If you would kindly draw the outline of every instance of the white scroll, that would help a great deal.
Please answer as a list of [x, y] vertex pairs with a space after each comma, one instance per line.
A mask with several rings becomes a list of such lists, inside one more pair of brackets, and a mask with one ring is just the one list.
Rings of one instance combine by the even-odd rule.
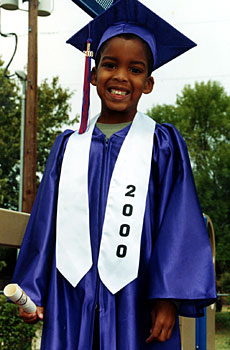
[[8, 284], [4, 289], [4, 295], [16, 304], [21, 308], [27, 313], [32, 313], [36, 312], [36, 306], [29, 296], [25, 294], [25, 292], [16, 284]]

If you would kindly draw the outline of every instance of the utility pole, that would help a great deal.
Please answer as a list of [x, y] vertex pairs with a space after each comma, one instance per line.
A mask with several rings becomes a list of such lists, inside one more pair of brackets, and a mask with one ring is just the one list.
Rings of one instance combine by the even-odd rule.
[[29, 12], [28, 35], [28, 58], [27, 79], [26, 102], [25, 127], [24, 163], [23, 192], [23, 197], [22, 210], [25, 212], [30, 213], [33, 205], [36, 193], [36, 174], [37, 152], [37, 123], [38, 103], [37, 80], [37, 24], [38, 4], [38, 0], [29, 0]]

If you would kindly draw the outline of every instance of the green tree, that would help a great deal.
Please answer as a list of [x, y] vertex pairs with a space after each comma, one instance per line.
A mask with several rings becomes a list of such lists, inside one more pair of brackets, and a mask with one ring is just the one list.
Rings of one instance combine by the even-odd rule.
[[54, 77], [49, 85], [47, 78], [42, 82], [38, 89], [38, 106], [39, 104], [38, 112], [37, 133], [38, 151], [37, 158], [37, 162], [38, 172], [43, 172], [49, 153], [54, 141], [58, 134], [60, 134], [64, 126], [70, 126], [74, 124], [78, 119], [77, 117], [72, 120], [69, 119], [69, 114], [71, 111], [71, 106], [69, 101], [73, 93], [68, 90], [70, 89], [63, 89], [59, 83], [58, 77]]
[[17, 181], [19, 153], [20, 127], [20, 102], [19, 89], [14, 80], [9, 80], [4, 77], [3, 61], [0, 60], [0, 207], [6, 207], [8, 203], [15, 203], [15, 200], [12, 201], [17, 190]]
[[11, 349], [18, 350], [31, 350], [31, 345], [32, 339], [36, 337], [36, 331], [38, 327], [37, 325], [33, 325], [24, 323], [18, 316], [18, 307], [14, 304], [7, 302], [6, 298], [2, 295], [0, 295], [0, 325], [1, 323], [0, 332], [0, 350], [7, 350]]
[[210, 81], [206, 83], [196, 83], [193, 88], [189, 85], [184, 87], [181, 95], [177, 96], [175, 105], [154, 106], [148, 113], [153, 119], [160, 123], [166, 122], [171, 123], [178, 129], [184, 138], [188, 146], [196, 184], [201, 204], [203, 211], [210, 216], [215, 228], [217, 248], [217, 265], [219, 270], [230, 269], [230, 242], [229, 238], [230, 230], [230, 166], [230, 97], [219, 83]]
[[[20, 149], [20, 126], [21, 122], [20, 83], [15, 79], [8, 79], [4, 77], [3, 61], [0, 59], [0, 207], [13, 209], [17, 209], [18, 195], [19, 165]], [[37, 167], [38, 173], [42, 173], [51, 147], [57, 135], [62, 131], [63, 127], [72, 125], [76, 122], [77, 117], [71, 120], [69, 116], [71, 109], [70, 100], [72, 93], [67, 89], [63, 89], [59, 83], [58, 77], [54, 77], [50, 84], [45, 79], [38, 88], [38, 109], [37, 132], [37, 158], [38, 162]]]

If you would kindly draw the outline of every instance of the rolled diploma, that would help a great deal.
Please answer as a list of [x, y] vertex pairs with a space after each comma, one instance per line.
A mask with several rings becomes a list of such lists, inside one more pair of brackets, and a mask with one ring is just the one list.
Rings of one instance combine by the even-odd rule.
[[21, 308], [27, 313], [32, 313], [36, 312], [36, 306], [30, 298], [30, 297], [26, 295], [24, 291], [16, 284], [8, 284], [4, 289], [4, 295], [11, 300]]

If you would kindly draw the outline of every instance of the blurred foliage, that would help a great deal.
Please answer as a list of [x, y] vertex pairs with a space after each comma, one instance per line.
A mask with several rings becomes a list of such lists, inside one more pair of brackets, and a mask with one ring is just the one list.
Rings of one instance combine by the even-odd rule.
[[222, 294], [223, 293], [229, 293], [230, 295], [230, 273], [228, 272], [226, 272], [222, 274], [220, 280], [220, 284]]
[[31, 350], [31, 346], [32, 338], [34, 338], [37, 327], [36, 325], [32, 325], [26, 324], [19, 318], [18, 313], [18, 307], [12, 303], [8, 303], [2, 294], [0, 297], [0, 326], [1, 324], [0, 331], [0, 350], [7, 350], [11, 349], [16, 350]]
[[[0, 58], [0, 207], [10, 209], [17, 209], [18, 203], [18, 186], [19, 174], [20, 142], [21, 110], [21, 103], [20, 99], [21, 93], [21, 83], [16, 79], [7, 79], [4, 75], [4, 63]], [[54, 77], [49, 84], [47, 79], [42, 82], [38, 88], [38, 109], [37, 132], [37, 170], [38, 174], [43, 172], [50, 149], [57, 135], [61, 133], [64, 127], [73, 125], [76, 121], [77, 117], [70, 121], [69, 115], [71, 111], [70, 99], [73, 93], [61, 87], [58, 77]]]
[[181, 94], [177, 96], [175, 105], [156, 105], [146, 113], [159, 123], [171, 123], [179, 130], [187, 143], [197, 189], [203, 212], [210, 216], [214, 226], [216, 236], [217, 250], [217, 271], [220, 273], [226, 270], [230, 271], [230, 185], [230, 97], [219, 83], [210, 81], [208, 82], [195, 83], [194, 88], [189, 85], [185, 86]]
[[230, 312], [218, 312], [220, 313], [216, 313], [215, 317], [216, 323], [216, 330], [229, 330], [230, 328]]
[[0, 260], [0, 271], [1, 273], [2, 269], [6, 267], [7, 265], [5, 261]]

